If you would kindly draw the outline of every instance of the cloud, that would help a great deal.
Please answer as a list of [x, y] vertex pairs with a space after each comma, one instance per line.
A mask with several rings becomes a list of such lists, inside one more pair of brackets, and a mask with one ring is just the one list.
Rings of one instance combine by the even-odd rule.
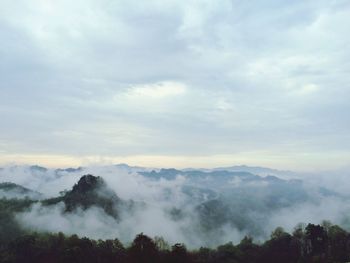
[[102, 209], [92, 208], [85, 211], [79, 210], [75, 213], [68, 214], [64, 214], [64, 204], [57, 204], [59, 205], [48, 207], [42, 207], [39, 205], [34, 205], [30, 211], [30, 212], [21, 213], [17, 215], [17, 219], [24, 227], [38, 231], [61, 232], [68, 234], [76, 234], [80, 236], [86, 236], [97, 239], [113, 239], [117, 236], [120, 236], [116, 227], [117, 222], [111, 217], [105, 214]]
[[[185, 176], [178, 176], [171, 180], [150, 178], [140, 175], [137, 171], [151, 171], [148, 168], [104, 165], [106, 166], [89, 166], [73, 172], [59, 171], [51, 169], [45, 170], [35, 167], [22, 166], [6, 167], [0, 171], [0, 181], [11, 181], [41, 192], [47, 197], [53, 197], [58, 196], [60, 191], [71, 189], [83, 174], [91, 173], [104, 179], [110, 189], [114, 190], [119, 197], [124, 200], [134, 200], [136, 205], [132, 211], [118, 207], [119, 221], [108, 215], [101, 208], [93, 207], [86, 210], [78, 209], [74, 212], [66, 213], [63, 202], [52, 206], [43, 206], [38, 203], [33, 205], [29, 210], [16, 214], [16, 219], [26, 228], [33, 230], [55, 232], [61, 231], [68, 234], [76, 234], [97, 239], [117, 238], [127, 244], [138, 234], [142, 232], [152, 237], [161, 236], [171, 243], [183, 242], [191, 248], [197, 248], [201, 246], [209, 246], [213, 247], [230, 241], [237, 243], [247, 234], [253, 235], [256, 240], [265, 240], [277, 226], [281, 226], [290, 232], [299, 222], [319, 224], [323, 220], [329, 220], [347, 229], [350, 227], [347, 220], [350, 209], [348, 202], [348, 173], [343, 171], [320, 174], [297, 174], [290, 172], [291, 176], [298, 175], [305, 179], [303, 183], [307, 196], [306, 200], [288, 201], [290, 197], [295, 200], [297, 192], [285, 193], [277, 199], [285, 203], [280, 209], [270, 207], [269, 203], [275, 201], [268, 191], [281, 191], [270, 187], [280, 187], [279, 183], [273, 186], [267, 181], [246, 182], [238, 178], [227, 181], [213, 177], [192, 180]], [[211, 189], [215, 194], [213, 198], [218, 198], [225, 203], [223, 210], [211, 207], [213, 213], [224, 222], [221, 226], [219, 222], [211, 231], [204, 231], [199, 224], [209, 218], [200, 218], [196, 206], [204, 200], [196, 197], [198, 189]], [[318, 187], [325, 187], [329, 190], [340, 193], [340, 195], [321, 195]], [[181, 216], [175, 219], [170, 215], [173, 208], [181, 209]], [[235, 224], [224, 221], [228, 214]], [[233, 199], [232, 195], [240, 196]], [[288, 188], [288, 182], [283, 186]], [[185, 194], [189, 191], [192, 195]], [[220, 206], [220, 202], [214, 204]]]
[[297, 206], [289, 208], [283, 209], [271, 217], [268, 228], [270, 232], [278, 226], [283, 226], [288, 232], [292, 232], [297, 223], [305, 223], [314, 222], [318, 224], [322, 224], [322, 220], [326, 220], [330, 221], [334, 224], [341, 225], [346, 228], [350, 227], [346, 223], [346, 218], [350, 208], [347, 203], [336, 198], [327, 197], [327, 198], [321, 197], [318, 203], [307, 203]]
[[311, 83], [312, 84], [307, 84], [303, 86], [299, 92], [302, 95], [306, 95], [311, 94], [317, 91], [320, 88], [316, 85]]
[[[0, 171], [0, 181], [5, 180], [22, 184], [42, 192], [48, 197], [57, 196], [61, 190], [70, 189], [79, 179], [82, 174], [91, 173], [102, 176], [108, 186], [115, 191], [120, 198], [136, 202], [140, 202], [145, 205], [138, 205], [131, 211], [118, 207], [118, 212], [120, 216], [120, 221], [106, 214], [101, 208], [93, 207], [86, 210], [78, 209], [71, 213], [66, 213], [64, 203], [51, 206], [43, 206], [37, 202], [29, 210], [16, 214], [16, 218], [24, 228], [37, 231], [62, 232], [69, 234], [75, 234], [97, 239], [117, 238], [126, 243], [130, 243], [136, 235], [142, 232], [150, 236], [161, 236], [171, 243], [183, 242], [192, 247], [198, 247], [205, 244], [215, 245], [218, 240], [203, 240], [198, 234], [198, 220], [193, 210], [195, 203], [191, 202], [188, 196], [183, 193], [182, 186], [186, 185], [186, 179], [180, 175], [173, 180], [152, 180], [132, 171], [128, 168], [124, 169], [116, 166], [92, 166], [73, 172], [48, 170], [44, 171], [26, 166], [18, 166], [14, 167], [8, 167]], [[182, 218], [175, 220], [171, 219], [170, 211], [174, 208], [180, 208], [184, 214]], [[226, 242], [229, 235], [222, 236]], [[239, 237], [243, 234], [236, 231]], [[233, 237], [238, 241], [237, 235]]]
[[349, 89], [349, 61], [347, 29], [349, 4], [345, 1], [319, 1], [315, 2], [293, 1], [279, 3], [275, 1], [259, 2], [222, 1], [218, 4], [211, 1], [168, 1], [164, 3], [155, 0], [145, 5], [135, 1], [98, 1], [38, 1], [34, 3], [20, 2], [21, 8], [15, 8], [11, 1], [2, 1], [0, 10], [1, 26], [0, 76], [2, 80], [0, 102], [2, 164], [13, 155], [46, 155], [65, 156], [72, 160], [79, 156], [87, 157], [92, 155], [102, 158], [110, 156], [135, 155], [191, 156], [195, 158], [204, 153], [213, 156], [252, 152], [268, 152], [272, 157], [284, 153], [286, 159], [295, 159], [293, 167], [298, 167], [297, 155], [301, 152], [313, 155], [313, 162], [317, 164], [320, 151], [327, 160], [328, 148], [340, 156], [348, 139], [349, 124], [347, 120]]
[[154, 100], [170, 97], [177, 96], [185, 93], [186, 89], [186, 86], [180, 83], [168, 82], [162, 82], [164, 83], [159, 83], [147, 85], [140, 85], [130, 88], [129, 92], [126, 95], [132, 99], [139, 99], [137, 100], [150, 98], [151, 99], [156, 99]]

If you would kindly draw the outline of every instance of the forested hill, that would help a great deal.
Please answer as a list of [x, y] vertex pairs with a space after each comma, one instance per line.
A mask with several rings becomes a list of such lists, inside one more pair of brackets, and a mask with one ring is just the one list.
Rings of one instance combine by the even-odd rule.
[[19, 237], [13, 241], [0, 243], [0, 263], [45, 263], [49, 262], [60, 263], [70, 263], [74, 262], [91, 263], [206, 263], [307, 263], [315, 262], [326, 263], [346, 262], [350, 260], [350, 234], [338, 226], [325, 222], [321, 225], [309, 224], [305, 227], [297, 226], [292, 234], [285, 232], [281, 227], [272, 232], [270, 239], [263, 243], [257, 244], [249, 237], [245, 237], [239, 244], [234, 245], [230, 242], [213, 249], [201, 247], [195, 250], [188, 250], [184, 244], [178, 243], [170, 245], [161, 237], [150, 238], [142, 233], [136, 236], [132, 243], [125, 246], [118, 239], [102, 240], [93, 240], [85, 237], [80, 238], [76, 235], [66, 236], [62, 233], [52, 234], [48, 233], [42, 234], [35, 233]]
[[62, 196], [54, 198], [43, 200], [42, 204], [47, 206], [59, 204], [57, 203], [62, 202], [65, 204], [65, 212], [73, 212], [80, 208], [84, 210], [95, 206], [103, 209], [105, 213], [117, 219], [119, 218], [118, 211], [127, 207], [131, 207], [131, 203], [129, 203], [119, 198], [115, 192], [107, 186], [104, 180], [100, 177], [97, 177], [89, 174], [81, 177], [78, 182], [73, 186], [72, 190], [68, 191], [62, 192]]
[[8, 182], [4, 182], [0, 183], [0, 198], [4, 197], [7, 198], [20, 198], [18, 199], [25, 198], [36, 199], [40, 199], [42, 198], [42, 194], [17, 184]]

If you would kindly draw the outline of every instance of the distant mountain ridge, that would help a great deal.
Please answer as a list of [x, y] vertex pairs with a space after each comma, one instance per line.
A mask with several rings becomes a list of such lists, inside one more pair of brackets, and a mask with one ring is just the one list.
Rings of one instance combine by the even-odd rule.
[[17, 184], [9, 182], [2, 182], [4, 183], [0, 183], [0, 198], [20, 198], [18, 199], [25, 198], [36, 199], [40, 199], [44, 196], [40, 193], [32, 190]]
[[[101, 177], [86, 173], [86, 168], [58, 169], [52, 170], [41, 167], [33, 166], [28, 168], [33, 174], [33, 178], [42, 180], [42, 184], [48, 183], [51, 187], [55, 182], [60, 183], [67, 178], [70, 183], [74, 179], [71, 188], [62, 192], [60, 196], [38, 201], [26, 202], [27, 206], [23, 205], [23, 209], [30, 210], [33, 203], [41, 210], [49, 211], [53, 208], [57, 209], [62, 216], [77, 215], [84, 215], [84, 211], [95, 213], [96, 211], [104, 213], [117, 221], [115, 223], [123, 225], [124, 220], [134, 220], [133, 216], [141, 214], [149, 208], [151, 212], [156, 211], [158, 216], [167, 218], [173, 224], [188, 224], [185, 222], [194, 222], [195, 228], [192, 229], [204, 240], [215, 243], [220, 241], [226, 226], [256, 237], [264, 236], [264, 226], [274, 214], [284, 209], [295, 208], [303, 204], [317, 204], [320, 198], [326, 197], [337, 198], [345, 198], [325, 188], [317, 188], [310, 190], [301, 180], [289, 179], [283, 179], [273, 175], [260, 176], [246, 171], [211, 170], [207, 171], [190, 169], [181, 170], [172, 168], [150, 169], [133, 168], [123, 164], [114, 170], [109, 168], [105, 170], [105, 174], [109, 178], [107, 182]], [[142, 191], [142, 187], [149, 187], [146, 194], [151, 195], [157, 192], [155, 199], [140, 200], [137, 194], [129, 200], [119, 197], [118, 190], [124, 190], [111, 184], [116, 182], [123, 184], [122, 180], [115, 180], [119, 171], [123, 179], [133, 178], [135, 184], [139, 184], [136, 189]], [[8, 183], [2, 184], [4, 189], [7, 187], [17, 189], [22, 189], [25, 193], [32, 190], [17, 185]], [[137, 221], [142, 219], [135, 217]], [[159, 192], [157, 188], [162, 188]]]
[[[132, 171], [149, 171], [153, 170], [157, 171], [161, 169], [171, 170], [173, 169], [179, 171], [185, 172], [192, 171], [200, 171], [204, 172], [221, 171], [244, 172], [249, 172], [254, 174], [264, 176], [269, 175], [273, 175], [277, 176], [280, 175], [285, 175], [292, 176], [298, 174], [292, 171], [273, 169], [272, 168], [256, 166], [241, 165], [237, 165], [224, 167], [202, 168], [186, 168], [182, 169], [172, 168], [163, 168], [135, 166], [131, 166], [125, 163], [118, 163], [120, 164], [109, 165], [122, 169]], [[39, 165], [30, 165], [26, 166], [32, 171], [39, 172], [46, 172], [49, 170], [53, 170], [58, 173], [63, 172], [72, 173], [76, 172], [80, 172], [89, 168], [82, 166], [78, 167], [56, 168], [58, 169], [44, 167]], [[11, 167], [20, 167], [18, 164]], [[0, 168], [0, 172], [1, 170], [4, 168]]]

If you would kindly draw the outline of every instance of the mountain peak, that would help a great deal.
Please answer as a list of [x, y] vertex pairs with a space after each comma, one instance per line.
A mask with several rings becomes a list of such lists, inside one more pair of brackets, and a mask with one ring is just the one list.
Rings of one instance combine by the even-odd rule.
[[72, 192], [77, 192], [84, 193], [93, 191], [97, 189], [107, 187], [106, 183], [105, 182], [102, 178], [98, 176], [94, 176], [90, 174], [88, 174], [83, 176], [79, 179], [78, 183], [73, 186]]
[[78, 183], [73, 186], [72, 190], [67, 192], [62, 198], [66, 206], [66, 211], [72, 211], [79, 207], [85, 210], [93, 206], [96, 206], [101, 208], [108, 214], [116, 218], [118, 218], [117, 206], [123, 202], [116, 194], [112, 189], [110, 189], [102, 178], [98, 176], [94, 176], [89, 174], [83, 176], [79, 179]]

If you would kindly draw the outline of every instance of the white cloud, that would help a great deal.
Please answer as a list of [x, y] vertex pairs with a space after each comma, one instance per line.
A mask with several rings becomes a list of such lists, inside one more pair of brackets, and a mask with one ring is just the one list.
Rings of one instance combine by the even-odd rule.
[[318, 85], [310, 83], [311, 84], [307, 84], [303, 86], [302, 86], [301, 90], [298, 92], [302, 95], [307, 95], [318, 91], [319, 89]]
[[[0, 76], [2, 80], [0, 101], [1, 135], [0, 141], [5, 142], [2, 152], [8, 155], [2, 161], [14, 155], [56, 155], [75, 156], [166, 155], [187, 156], [236, 154], [238, 152], [266, 151], [291, 152], [286, 146], [286, 141], [300, 151], [317, 154], [321, 150], [325, 156], [329, 148], [342, 152], [347, 144], [347, 135], [350, 128], [345, 112], [349, 111], [349, 55], [347, 49], [350, 40], [347, 33], [349, 5], [345, 2], [313, 1], [276, 2], [206, 1], [154, 1], [144, 4], [134, 1], [39, 1], [33, 2], [21, 1], [15, 5], [12, 1], [2, 1], [0, 5], [1, 31]], [[323, 127], [335, 127], [332, 131], [324, 132]]]
[[175, 96], [184, 95], [186, 91], [186, 85], [180, 83], [168, 81], [169, 82], [162, 82], [151, 84], [143, 84], [134, 86], [130, 88], [127, 92], [126, 97], [132, 100], [140, 101], [149, 99], [154, 100], [159, 100], [167, 98], [170, 98]]

